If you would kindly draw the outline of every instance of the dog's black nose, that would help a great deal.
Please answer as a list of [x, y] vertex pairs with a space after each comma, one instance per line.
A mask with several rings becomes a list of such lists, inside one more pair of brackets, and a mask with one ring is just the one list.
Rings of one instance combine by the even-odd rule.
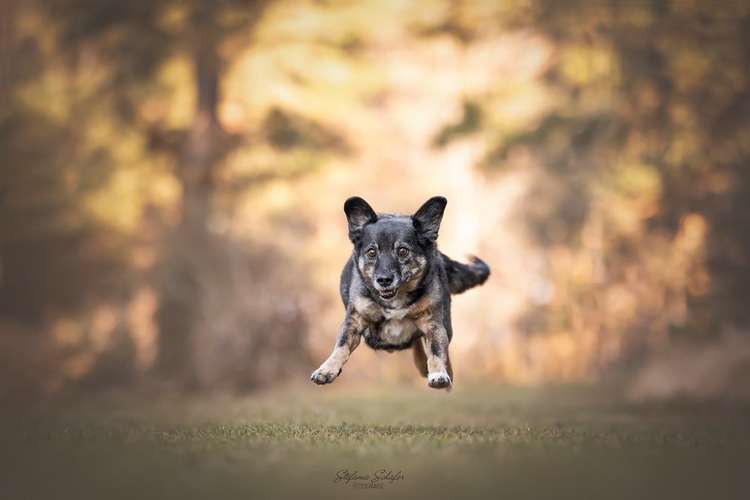
[[391, 277], [378, 277], [380, 278], [376, 278], [377, 283], [382, 287], [386, 287], [390, 286], [393, 282], [393, 278]]

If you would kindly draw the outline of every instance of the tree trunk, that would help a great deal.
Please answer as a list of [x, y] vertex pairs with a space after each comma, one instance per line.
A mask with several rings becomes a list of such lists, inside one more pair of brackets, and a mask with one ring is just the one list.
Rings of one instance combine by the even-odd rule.
[[196, 112], [179, 160], [178, 173], [183, 192], [181, 225], [192, 232], [206, 230], [211, 213], [211, 207], [214, 188], [214, 178], [217, 162], [220, 155], [220, 146], [222, 131], [217, 118], [217, 111], [219, 100], [219, 71], [220, 61], [213, 48], [201, 48], [194, 57], [197, 105]]
[[195, 75], [196, 111], [179, 156], [176, 174], [182, 188], [181, 218], [172, 241], [166, 243], [170, 248], [165, 257], [159, 318], [160, 332], [158, 368], [162, 374], [187, 386], [195, 386], [194, 333], [200, 289], [196, 265], [200, 265], [200, 251], [208, 246], [209, 232], [215, 183], [215, 173], [222, 155], [223, 132], [217, 118], [219, 98], [220, 59], [212, 45], [208, 44], [196, 50], [193, 57]]

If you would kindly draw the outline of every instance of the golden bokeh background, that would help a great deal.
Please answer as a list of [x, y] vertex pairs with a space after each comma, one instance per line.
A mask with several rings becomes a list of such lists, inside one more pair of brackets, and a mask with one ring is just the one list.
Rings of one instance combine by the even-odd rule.
[[[0, 5], [0, 149], [2, 153], [0, 319], [0, 398], [30, 400], [71, 392], [116, 388], [160, 387], [169, 390], [249, 390], [305, 379], [330, 350], [342, 312], [338, 292], [338, 274], [350, 251], [342, 208], [345, 198], [360, 194], [378, 210], [411, 213], [428, 197], [439, 193], [449, 199], [440, 239], [441, 250], [457, 259], [473, 253], [488, 261], [494, 273], [486, 285], [455, 298], [452, 352], [458, 382], [531, 384], [620, 380], [631, 397], [746, 395], [750, 364], [748, 293], [750, 246], [750, 186], [746, 172], [750, 149], [750, 12], [743, 2], [655, 1], [612, 2], [523, 0], [489, 1], [177, 1], [3, 0]], [[422, 384], [407, 353], [376, 353], [360, 348], [336, 384]]]

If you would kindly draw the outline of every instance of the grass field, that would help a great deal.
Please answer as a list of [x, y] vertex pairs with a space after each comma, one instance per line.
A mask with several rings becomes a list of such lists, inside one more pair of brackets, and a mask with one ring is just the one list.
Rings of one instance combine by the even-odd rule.
[[625, 405], [606, 392], [567, 387], [536, 389], [459, 387], [450, 394], [421, 388], [377, 389], [309, 386], [249, 398], [163, 399], [134, 403], [132, 398], [114, 398], [21, 417], [3, 416], [0, 462], [0, 499], [174, 498], [178, 499], [321, 498], [648, 498], [747, 498], [750, 493], [750, 408], [715, 404]]

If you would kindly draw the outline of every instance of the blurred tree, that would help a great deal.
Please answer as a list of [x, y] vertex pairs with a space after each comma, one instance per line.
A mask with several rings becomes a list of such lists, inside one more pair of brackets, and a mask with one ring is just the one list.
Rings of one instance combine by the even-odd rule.
[[[226, 157], [250, 136], [227, 132], [219, 119], [222, 79], [232, 56], [251, 42], [253, 30], [268, 3], [261, 0], [99, 2], [90, 0], [4, 1], [2, 5], [2, 108], [0, 112], [0, 146], [7, 161], [3, 161], [2, 268], [0, 315], [33, 318], [41, 324], [57, 315], [77, 314], [99, 300], [125, 301], [135, 288], [150, 283], [159, 290], [157, 366], [163, 378], [191, 387], [225, 386], [247, 388], [291, 369], [294, 356], [304, 355], [304, 320], [291, 295], [272, 303], [256, 299], [264, 285], [273, 279], [282, 287], [285, 279], [265, 273], [283, 264], [270, 256], [277, 250], [260, 244], [247, 250], [246, 243], [215, 231], [219, 171]], [[157, 231], [161, 254], [147, 277], [134, 268], [142, 227], [117, 228], [115, 200], [101, 200], [102, 186], [118, 181], [148, 189], [166, 173], [176, 179], [180, 193], [176, 225], [163, 224], [170, 216], [151, 217], [149, 232]], [[338, 148], [342, 143], [315, 123], [290, 114], [276, 132], [301, 128], [292, 149], [316, 134]], [[164, 85], [164, 76], [182, 63], [192, 71], [176, 85]], [[133, 355], [130, 342], [116, 341], [128, 353], [108, 355], [121, 369]], [[181, 112], [169, 92], [182, 92], [188, 83], [187, 101], [193, 113]], [[274, 351], [288, 352], [290, 363], [274, 363]], [[138, 196], [132, 192], [126, 198], [138, 216]], [[258, 337], [281, 330], [273, 342], [258, 342]], [[115, 335], [138, 335], [123, 328], [119, 325]], [[138, 170], [127, 163], [141, 163], [151, 170]], [[253, 183], [274, 176], [254, 176]], [[92, 207], [106, 211], [99, 218]], [[124, 177], [129, 167], [135, 180]], [[109, 374], [99, 380], [117, 380]]]
[[[548, 276], [555, 291], [550, 302], [533, 306], [519, 324], [528, 334], [569, 334], [578, 352], [593, 352], [591, 368], [610, 359], [665, 345], [673, 334], [713, 337], [726, 328], [750, 328], [750, 313], [744, 301], [750, 286], [750, 239], [747, 234], [750, 193], [747, 175], [750, 129], [750, 8], [746, 2], [727, 2], [719, 9], [710, 3], [682, 1], [604, 2], [539, 0], [521, 5], [512, 2], [494, 11], [505, 27], [541, 33], [550, 44], [552, 56], [543, 77], [549, 99], [539, 119], [514, 128], [493, 118], [493, 110], [503, 109], [496, 95], [475, 97], [481, 108], [472, 115], [483, 116], [482, 127], [466, 128], [470, 114], [465, 110], [462, 124], [447, 126], [435, 141], [441, 147], [467, 133], [483, 134], [490, 145], [483, 164], [491, 171], [510, 166], [515, 152], [529, 153], [541, 170], [527, 201], [519, 211], [533, 240], [548, 250]], [[457, 2], [448, 20], [436, 22], [469, 46], [486, 31], [469, 13], [481, 10], [476, 4]]]
[[[103, 62], [106, 73], [100, 78], [93, 95], [102, 102], [110, 102], [122, 122], [128, 126], [145, 129], [152, 152], [165, 152], [173, 158], [175, 175], [181, 188], [180, 224], [173, 240], [189, 246], [211, 238], [207, 227], [211, 219], [216, 175], [222, 160], [239, 141], [225, 132], [218, 119], [221, 86], [220, 80], [226, 64], [220, 53], [222, 43], [234, 36], [248, 37], [266, 2], [254, 0], [224, 0], [216, 2], [190, 1], [138, 1], [119, 3], [84, 0], [54, 0], [38, 4], [54, 22], [55, 36], [61, 52], [73, 65], [87, 54]], [[192, 332], [195, 325], [195, 308], [200, 299], [195, 288], [189, 287], [195, 280], [194, 259], [176, 259], [185, 266], [171, 265], [165, 268], [175, 274], [161, 276], [162, 309], [159, 316], [161, 329], [159, 363], [165, 375], [187, 381], [195, 376]], [[142, 119], [142, 105], [152, 93], [158, 72], [176, 56], [186, 57], [193, 69], [194, 114], [182, 128], [166, 127], [161, 122], [149, 123]], [[172, 259], [177, 249], [171, 248], [164, 257]]]
[[46, 63], [42, 43], [30, 33], [17, 29], [16, 23], [29, 6], [10, 0], [5, 0], [0, 6], [0, 147], [3, 159], [0, 165], [0, 316], [38, 325], [60, 310], [81, 309], [90, 293], [109, 297], [117, 293], [124, 278], [121, 271], [124, 262], [123, 241], [115, 232], [97, 227], [97, 222], [84, 208], [82, 200], [107, 180], [113, 169], [108, 153], [102, 149], [80, 147], [84, 138], [78, 129], [62, 125], [48, 115], [35, 109], [34, 95], [21, 95], [19, 91], [41, 77]]
[[[589, 190], [601, 189], [589, 206], [589, 221], [597, 210], [607, 223], [605, 257], [610, 283], [624, 279], [622, 272], [633, 264], [642, 265], [656, 249], [649, 242], [669, 237], [675, 255], [663, 261], [686, 267], [683, 283], [666, 273], [662, 277], [677, 296], [666, 301], [685, 301], [686, 313], [662, 327], [706, 336], [726, 326], [747, 328], [750, 320], [743, 298], [750, 267], [750, 239], [738, 228], [746, 225], [748, 185], [744, 173], [748, 157], [747, 138], [750, 130], [750, 8], [742, 2], [730, 2], [720, 11], [702, 3], [655, 1], [635, 4], [592, 5], [584, 1], [569, 6], [540, 1], [535, 10], [535, 25], [558, 42], [561, 61], [547, 72], [548, 82], [569, 96], [568, 102], [552, 115], [572, 117], [579, 124], [562, 125], [569, 140], [564, 149], [552, 146], [554, 129], [539, 128], [536, 137], [521, 134], [507, 141], [503, 148], [535, 144], [547, 157], [543, 163], [563, 172], [582, 172]], [[609, 224], [624, 207], [610, 202], [615, 199], [655, 197], [656, 207], [642, 213], [641, 231], [633, 235], [620, 224]], [[692, 230], [700, 240], [704, 223], [708, 231], [705, 235], [705, 257], [678, 246]]]

